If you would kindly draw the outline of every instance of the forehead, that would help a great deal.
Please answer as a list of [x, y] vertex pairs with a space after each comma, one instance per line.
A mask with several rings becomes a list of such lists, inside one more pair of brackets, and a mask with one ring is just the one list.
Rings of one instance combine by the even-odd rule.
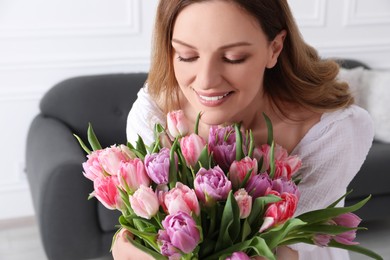
[[231, 1], [225, 1], [215, 0], [213, 1], [209, 1], [194, 3], [184, 8], [177, 16], [173, 29], [173, 38], [178, 37], [182, 40], [190, 40], [196, 38], [204, 40], [218, 40], [224, 43], [237, 40], [237, 39], [246, 40], [252, 39], [253, 40], [261, 38], [262, 40], [265, 36], [256, 18]]

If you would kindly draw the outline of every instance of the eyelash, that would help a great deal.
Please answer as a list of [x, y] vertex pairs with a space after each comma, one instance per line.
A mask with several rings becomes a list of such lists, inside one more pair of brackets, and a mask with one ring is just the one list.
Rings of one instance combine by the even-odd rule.
[[[243, 63], [246, 59], [247, 58], [243, 58], [235, 60], [231, 60], [225, 57], [221, 58], [226, 62], [230, 64], [238, 64]], [[177, 59], [181, 62], [192, 62], [196, 61], [199, 57], [198, 56], [189, 58], [184, 58], [180, 56]]]

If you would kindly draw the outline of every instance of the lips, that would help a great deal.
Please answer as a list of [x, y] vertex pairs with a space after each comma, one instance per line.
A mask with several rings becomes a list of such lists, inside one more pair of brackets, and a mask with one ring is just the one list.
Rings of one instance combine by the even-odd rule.
[[214, 93], [207, 94], [203, 93], [200, 93], [194, 90], [198, 97], [200, 102], [204, 105], [207, 106], [217, 106], [222, 104], [230, 94], [234, 93], [232, 92]]

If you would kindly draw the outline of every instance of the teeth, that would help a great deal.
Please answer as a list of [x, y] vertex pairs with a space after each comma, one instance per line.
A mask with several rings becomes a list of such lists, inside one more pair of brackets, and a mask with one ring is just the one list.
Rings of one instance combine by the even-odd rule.
[[230, 93], [227, 93], [221, 96], [211, 96], [213, 97], [199, 95], [200, 98], [206, 101], [216, 101], [221, 99], [227, 96]]

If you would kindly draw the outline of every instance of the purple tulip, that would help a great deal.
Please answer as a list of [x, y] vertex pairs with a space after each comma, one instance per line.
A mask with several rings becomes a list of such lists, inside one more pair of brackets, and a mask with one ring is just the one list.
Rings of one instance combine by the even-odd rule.
[[[358, 216], [353, 213], [349, 212], [349, 213], [342, 214], [332, 219], [336, 225], [341, 226], [349, 227], [352, 228], [356, 228], [360, 224], [361, 220]], [[334, 240], [342, 244], [349, 245], [355, 245], [360, 243], [352, 241], [356, 238], [356, 230], [351, 230], [346, 232], [339, 234], [334, 237]]]
[[153, 181], [154, 183], [159, 184], [166, 184], [168, 183], [170, 162], [170, 150], [167, 148], [162, 148], [159, 153], [155, 153], [150, 155], [146, 155], [145, 160], [145, 165], [146, 171], [148, 175]]
[[292, 180], [288, 180], [284, 178], [279, 178], [272, 181], [272, 190], [278, 191], [280, 194], [284, 192], [291, 193], [297, 196], [298, 200], [300, 196], [300, 194], [299, 190], [297, 186]]
[[236, 157], [236, 142], [235, 131], [233, 126], [228, 126], [223, 128], [219, 128], [216, 126], [212, 126], [210, 129], [208, 142], [210, 153], [212, 153], [215, 161], [225, 172], [229, 170], [230, 165], [232, 164]]
[[216, 201], [225, 200], [232, 188], [231, 182], [228, 179], [225, 174], [219, 166], [215, 166], [214, 168], [207, 170], [205, 168], [201, 168], [198, 172], [195, 178], [194, 182], [194, 186], [196, 194], [199, 200], [203, 202], [208, 205], [212, 204]]
[[323, 234], [316, 234], [313, 238], [313, 243], [314, 241], [315, 245], [322, 247], [327, 247], [329, 243], [332, 238], [332, 236], [331, 235]]
[[157, 239], [160, 245], [161, 253], [166, 256], [178, 255], [178, 252], [174, 249], [178, 249], [183, 252], [187, 254], [191, 252], [195, 249], [199, 242], [200, 238], [200, 233], [195, 221], [191, 216], [186, 213], [180, 211], [177, 213], [172, 215], [168, 215], [162, 222], [163, 228], [165, 229], [159, 231]]
[[250, 260], [250, 258], [246, 253], [239, 251], [241, 252], [234, 252], [231, 256], [226, 258], [226, 260]]
[[181, 256], [180, 250], [173, 246], [166, 230], [159, 230], [158, 234], [158, 238], [157, 241], [160, 247], [160, 251], [162, 255], [169, 257], [169, 259], [175, 259], [180, 260]]
[[267, 190], [272, 187], [272, 182], [267, 173], [263, 173], [261, 174], [255, 175], [250, 178], [247, 183], [245, 188], [248, 192], [248, 194], [252, 196], [253, 199], [260, 197], [265, 195]]

